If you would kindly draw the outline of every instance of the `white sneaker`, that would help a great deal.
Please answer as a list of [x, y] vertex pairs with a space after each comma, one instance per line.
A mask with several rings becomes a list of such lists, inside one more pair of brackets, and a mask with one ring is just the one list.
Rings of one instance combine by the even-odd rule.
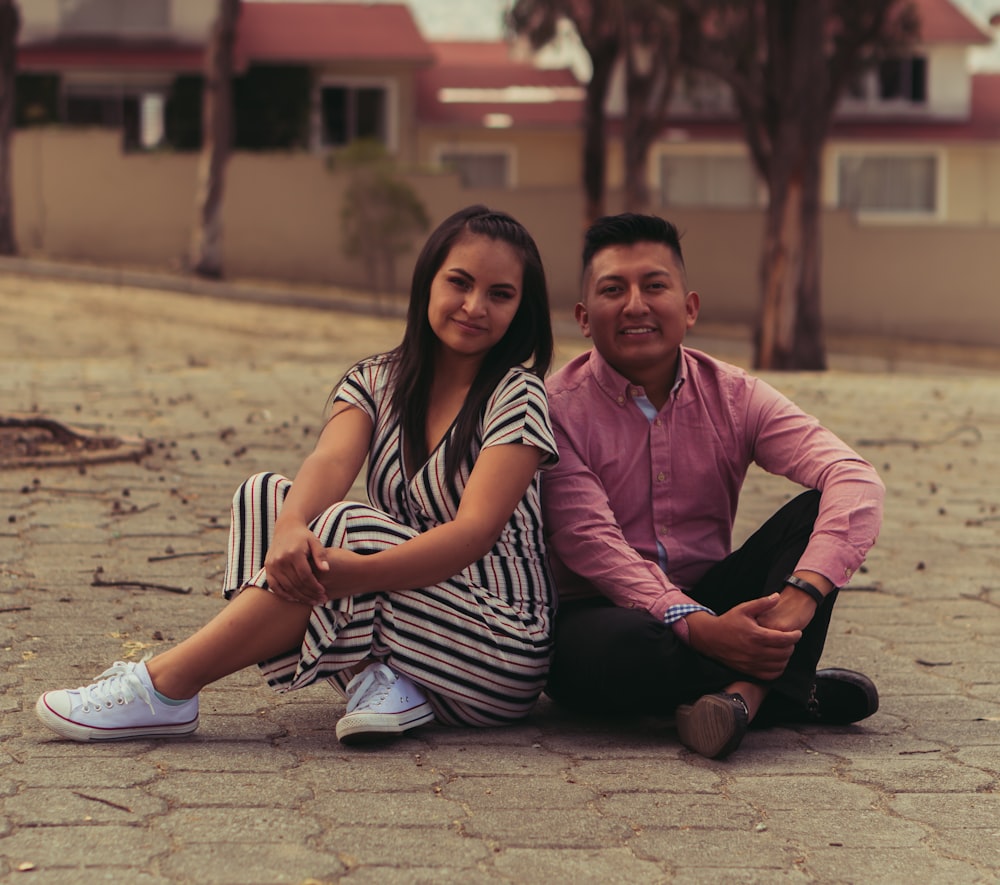
[[78, 741], [96, 741], [165, 736], [187, 735], [198, 727], [198, 696], [177, 704], [166, 704], [157, 697], [144, 662], [138, 663], [117, 661], [92, 684], [72, 690], [58, 690], [46, 692], [39, 697], [34, 709], [42, 723], [63, 737]]
[[383, 663], [373, 663], [352, 679], [346, 689], [349, 700], [346, 715], [337, 722], [336, 733], [339, 740], [345, 743], [358, 743], [400, 734], [433, 720], [434, 714], [421, 688], [405, 675], [397, 674]]

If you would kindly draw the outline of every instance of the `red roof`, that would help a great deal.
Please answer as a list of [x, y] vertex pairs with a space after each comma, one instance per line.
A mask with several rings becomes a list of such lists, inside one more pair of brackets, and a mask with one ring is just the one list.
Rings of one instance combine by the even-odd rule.
[[430, 47], [419, 31], [408, 6], [402, 4], [376, 3], [244, 2], [242, 8], [237, 35], [237, 57], [250, 62], [321, 62], [333, 59], [353, 61], [389, 61], [428, 64], [433, 58]]
[[569, 69], [540, 69], [529, 62], [511, 58], [509, 45], [501, 41], [486, 42], [445, 42], [432, 44], [436, 60], [433, 67], [417, 72], [417, 115], [423, 125], [457, 125], [479, 127], [488, 125], [487, 121], [505, 120], [510, 127], [576, 128], [582, 117], [584, 89]]
[[945, 43], [968, 45], [982, 45], [992, 43], [992, 36], [985, 26], [976, 22], [968, 15], [950, 0], [913, 0], [920, 20], [921, 40], [924, 44]]
[[[419, 31], [408, 6], [401, 3], [368, 3], [244, 2], [241, 8], [235, 53], [237, 70], [244, 70], [249, 62], [291, 63], [320, 63], [330, 61], [374, 61], [428, 64], [434, 59], [430, 46]], [[165, 40], [139, 40], [120, 37], [64, 37], [19, 46], [18, 65], [21, 70], [46, 70], [87, 67], [138, 70], [200, 71], [204, 65], [204, 44], [181, 44]]]
[[20, 71], [44, 71], [89, 68], [150, 71], [200, 72], [204, 65], [204, 49], [202, 45], [180, 44], [164, 41], [142, 41], [93, 38], [66, 39], [23, 45], [18, 48], [17, 66]]
[[436, 64], [444, 66], [490, 66], [523, 68], [533, 66], [530, 61], [517, 59], [512, 56], [511, 45], [502, 41], [435, 41], [431, 46]]

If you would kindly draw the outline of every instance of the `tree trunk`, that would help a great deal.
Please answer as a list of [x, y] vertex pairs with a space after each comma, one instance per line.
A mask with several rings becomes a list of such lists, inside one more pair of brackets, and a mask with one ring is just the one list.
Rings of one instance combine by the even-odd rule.
[[827, 366], [822, 323], [820, 273], [820, 252], [819, 149], [804, 148], [793, 171], [789, 174], [778, 161], [773, 162], [769, 207], [766, 214], [760, 273], [761, 305], [756, 336], [755, 368], [764, 369], [824, 370]]
[[593, 71], [591, 79], [587, 86], [584, 107], [583, 185], [585, 198], [585, 209], [584, 226], [588, 226], [605, 214], [606, 143], [605, 122], [605, 105], [611, 76], [617, 55], [617, 43], [602, 47], [589, 47]]
[[12, 137], [14, 124], [17, 42], [17, 37], [20, 26], [20, 14], [16, 3], [12, 0], [0, 0], [0, 255], [15, 255], [18, 251], [14, 229], [13, 202], [11, 171]]
[[769, 205], [766, 214], [760, 270], [761, 306], [756, 333], [755, 368], [765, 369], [825, 370], [826, 366], [820, 303], [820, 206], [821, 156], [830, 112], [818, 98], [827, 95], [828, 72], [823, 49], [827, 16], [826, 4], [812, 1], [804, 4], [776, 2], [769, 5], [767, 22], [770, 52], [765, 70], [766, 100], [764, 119], [769, 148], [764, 159], [764, 171], [769, 189]]
[[650, 205], [648, 163], [651, 146], [660, 135], [667, 120], [667, 111], [679, 66], [678, 47], [679, 23], [673, 18], [667, 18], [667, 12], [654, 5], [645, 7], [635, 4], [623, 4], [622, 42], [625, 65], [625, 88], [626, 102], [623, 129], [624, 151], [624, 209], [631, 212], [648, 212]]
[[240, 0], [220, 0], [219, 11], [206, 52], [205, 85], [203, 112], [203, 145], [199, 160], [196, 199], [196, 219], [191, 248], [191, 268], [198, 275], [213, 278], [222, 277], [222, 210], [225, 170], [232, 139], [232, 82], [236, 26], [240, 10]]

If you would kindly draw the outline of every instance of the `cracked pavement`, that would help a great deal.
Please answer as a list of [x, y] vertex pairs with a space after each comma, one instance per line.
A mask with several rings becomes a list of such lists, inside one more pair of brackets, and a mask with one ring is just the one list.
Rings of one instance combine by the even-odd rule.
[[[347, 748], [333, 734], [344, 702], [325, 685], [278, 697], [249, 669], [203, 691], [201, 728], [191, 738], [91, 746], [61, 740], [38, 724], [32, 708], [40, 691], [86, 683], [117, 659], [135, 659], [184, 637], [219, 610], [230, 497], [244, 476], [266, 468], [293, 474], [320, 427], [326, 396], [351, 361], [396, 344], [403, 326], [397, 318], [240, 298], [235, 284], [224, 299], [91, 281], [54, 280], [0, 274], [0, 411], [37, 413], [102, 432], [148, 439], [152, 452], [139, 462], [0, 470], [0, 875], [5, 881], [177, 883], [622, 883], [651, 882], [986, 883], [1000, 881], [1000, 545], [1000, 378], [994, 369], [933, 363], [895, 349], [890, 362], [873, 353], [836, 356], [828, 373], [765, 376], [876, 463], [888, 487], [886, 519], [878, 545], [837, 605], [822, 665], [856, 667], [875, 678], [882, 706], [871, 719], [847, 728], [800, 726], [752, 732], [728, 761], [705, 760], [680, 747], [671, 720], [643, 716], [607, 724], [568, 715], [543, 698], [527, 721], [506, 729], [470, 730], [429, 726], [385, 747]], [[786, 482], [755, 471], [746, 482], [737, 541], [796, 490]], [[734, 338], [692, 338], [691, 343], [738, 362], [745, 356]], [[584, 346], [566, 323], [560, 323], [560, 360]]]

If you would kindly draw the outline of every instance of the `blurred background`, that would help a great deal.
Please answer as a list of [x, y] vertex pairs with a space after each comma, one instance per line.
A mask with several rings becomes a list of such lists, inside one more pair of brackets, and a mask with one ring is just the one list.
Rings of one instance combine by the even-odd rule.
[[702, 294], [702, 322], [741, 323], [753, 330], [758, 367], [824, 369], [826, 333], [860, 333], [963, 345], [1000, 346], [1000, 303], [993, 280], [1000, 222], [1000, 55], [995, 0], [820, 0], [805, 4], [737, 0], [417, 0], [355, 3], [313, 0], [0, 0], [0, 252], [11, 261], [78, 263], [161, 273], [347, 290], [380, 305], [404, 296], [413, 259], [428, 229], [460, 206], [481, 202], [516, 215], [535, 235], [545, 260], [555, 308], [567, 311], [577, 299], [581, 233], [595, 216], [624, 209], [659, 213], [680, 225], [691, 283]]

